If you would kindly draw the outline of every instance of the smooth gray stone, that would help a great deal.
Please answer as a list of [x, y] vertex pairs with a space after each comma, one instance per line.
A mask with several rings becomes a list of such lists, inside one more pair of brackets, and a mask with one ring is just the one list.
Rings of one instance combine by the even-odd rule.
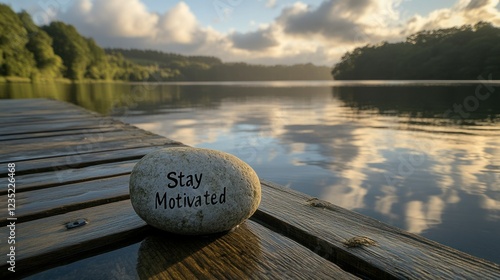
[[258, 208], [261, 198], [261, 187], [259, 179], [254, 170], [247, 164], [233, 155], [218, 151], [206, 149], [187, 147], [176, 147], [159, 150], [151, 153], [142, 158], [134, 167], [130, 179], [130, 198], [134, 209], [139, 216], [149, 224], [155, 227], [172, 233], [192, 235], [200, 235], [227, 231], [240, 224], [250, 217]]

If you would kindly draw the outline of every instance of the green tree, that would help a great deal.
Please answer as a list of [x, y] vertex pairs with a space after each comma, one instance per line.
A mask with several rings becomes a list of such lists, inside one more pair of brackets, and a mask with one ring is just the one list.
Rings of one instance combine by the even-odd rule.
[[104, 80], [112, 79], [112, 72], [109, 65], [107, 56], [106, 56], [105, 52], [102, 48], [98, 46], [92, 38], [88, 38], [86, 41], [88, 48], [90, 52], [90, 60], [87, 69], [86, 73], [86, 77], [93, 79], [106, 79]]
[[31, 16], [26, 12], [24, 11], [19, 13], [19, 17], [28, 33], [28, 42], [25, 47], [32, 53], [36, 62], [36, 65], [42, 77], [50, 79], [53, 78], [61, 77], [64, 69], [63, 63], [61, 58], [55, 54], [52, 45], [53, 40], [48, 34], [36, 25], [33, 23]]
[[91, 52], [86, 39], [82, 37], [74, 27], [61, 22], [51, 22], [50, 25], [42, 27], [43, 30], [52, 37], [53, 41], [52, 45], [55, 53], [62, 58], [64, 65], [66, 68], [65, 77], [76, 80], [81, 80], [84, 78], [87, 71], [87, 67], [91, 64]]
[[0, 3], [0, 52], [1, 56], [0, 63], [0, 75], [9, 76], [30, 77], [36, 73], [36, 64], [33, 54], [26, 49], [26, 45], [29, 41], [28, 37], [28, 33], [23, 24], [17, 15], [9, 6]]

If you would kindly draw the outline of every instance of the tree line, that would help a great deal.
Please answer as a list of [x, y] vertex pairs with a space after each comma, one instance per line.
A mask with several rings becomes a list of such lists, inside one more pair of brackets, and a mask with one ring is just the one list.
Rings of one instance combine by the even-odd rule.
[[106, 53], [111, 54], [117, 54], [121, 55], [127, 59], [141, 65], [153, 65], [157, 66], [161, 69], [170, 69], [173, 74], [169, 80], [186, 81], [243, 81], [260, 80], [264, 81], [269, 80], [326, 80], [331, 79], [329, 67], [323, 66], [317, 66], [310, 63], [305, 64], [287, 65], [274, 65], [270, 66], [262, 65], [249, 64], [241, 62], [231, 63], [223, 63], [219, 58], [208, 56], [185, 56], [177, 54], [167, 53], [151, 50], [125, 49], [118, 49], [106, 49]]
[[187, 56], [151, 50], [123, 49], [103, 49], [91, 38], [83, 37], [74, 26], [59, 21], [55, 21], [43, 26], [37, 26], [27, 12], [15, 13], [8, 5], [0, 4], [0, 77], [21, 78], [32, 81], [43, 80], [68, 79], [77, 81], [84, 80], [162, 81], [196, 81], [249, 80], [304, 80], [329, 79], [329, 68], [306, 64], [287, 66], [280, 65], [274, 66], [254, 65], [243, 63], [223, 63], [219, 58], [208, 56]]
[[457, 80], [475, 80], [481, 75], [487, 78], [490, 74], [494, 77], [500, 77], [500, 29], [487, 22], [480, 22], [476, 24], [438, 30], [422, 31], [408, 36], [404, 42], [391, 43], [385, 42], [375, 45], [368, 45], [357, 48], [343, 55], [340, 62], [335, 65], [331, 73], [335, 80], [424, 80], [428, 79]]

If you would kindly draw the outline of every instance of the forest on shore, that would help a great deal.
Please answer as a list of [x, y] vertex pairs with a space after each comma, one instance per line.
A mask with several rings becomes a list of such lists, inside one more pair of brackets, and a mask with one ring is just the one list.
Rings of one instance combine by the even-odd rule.
[[82, 36], [74, 26], [56, 21], [44, 26], [37, 26], [27, 12], [15, 13], [8, 5], [0, 4], [0, 81], [33, 81], [70, 80], [75, 81], [92, 80], [153, 81], [224, 81], [273, 80], [323, 80], [331, 78], [329, 67], [310, 64], [264, 66], [244, 63], [223, 63], [219, 58], [207, 56], [187, 56], [151, 50], [121, 49], [102, 49], [93, 39]]
[[408, 36], [404, 42], [391, 43], [385, 42], [375, 45], [367, 45], [353, 50], [344, 54], [340, 62], [335, 65], [331, 73], [335, 80], [475, 80], [480, 76], [487, 77], [492, 75], [493, 79], [500, 79], [500, 29], [487, 22], [480, 22], [476, 24], [438, 30], [422, 31]]

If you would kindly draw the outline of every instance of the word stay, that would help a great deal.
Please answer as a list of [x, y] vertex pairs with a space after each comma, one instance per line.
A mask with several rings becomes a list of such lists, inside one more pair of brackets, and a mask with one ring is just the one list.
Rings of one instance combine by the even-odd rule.
[[167, 174], [167, 178], [171, 181], [167, 184], [168, 188], [176, 188], [177, 186], [184, 187], [192, 187], [193, 189], [197, 189], [200, 185], [202, 178], [203, 174], [201, 173], [200, 173], [198, 178], [198, 174], [196, 174], [190, 175], [192, 174], [185, 175], [182, 171], [177, 174], [177, 172], [170, 172]]

